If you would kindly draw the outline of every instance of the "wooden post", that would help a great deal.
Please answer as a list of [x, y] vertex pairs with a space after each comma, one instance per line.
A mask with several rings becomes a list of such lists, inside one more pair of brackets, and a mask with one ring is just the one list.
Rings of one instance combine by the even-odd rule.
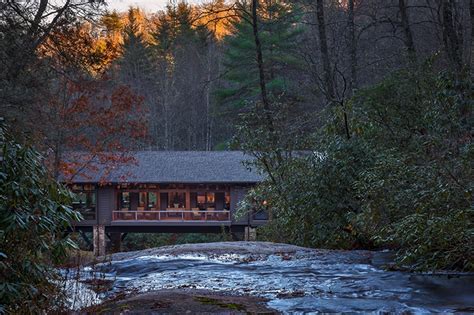
[[191, 204], [190, 191], [189, 186], [188, 186], [185, 193], [185, 209], [187, 210], [191, 210]]
[[105, 226], [103, 225], [94, 225], [93, 228], [93, 248], [94, 256], [104, 256], [106, 252], [105, 251]]

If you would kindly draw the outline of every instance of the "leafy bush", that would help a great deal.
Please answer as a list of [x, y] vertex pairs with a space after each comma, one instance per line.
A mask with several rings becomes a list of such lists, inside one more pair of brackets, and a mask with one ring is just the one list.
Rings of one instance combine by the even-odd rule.
[[360, 143], [354, 142], [348, 142], [339, 137], [325, 143], [326, 150], [323, 155], [317, 152], [304, 154], [306, 156], [286, 160], [286, 164], [280, 167], [278, 171], [290, 174], [276, 184], [270, 181], [263, 183], [247, 196], [245, 201], [240, 206], [240, 212], [250, 211], [256, 207], [252, 200], [259, 198], [268, 202], [272, 216], [271, 224], [261, 228], [259, 235], [265, 240], [288, 241], [303, 246], [334, 248], [353, 248], [359, 246], [357, 238], [352, 232], [347, 214], [360, 208], [353, 185], [359, 175], [356, 170], [366, 167], [372, 163], [369, 152], [369, 148]]
[[377, 148], [377, 161], [373, 167], [361, 170], [361, 180], [355, 183], [361, 204], [361, 212], [352, 215], [354, 227], [378, 243], [399, 248], [398, 262], [409, 265], [416, 269], [450, 269], [473, 270], [472, 255], [468, 254], [474, 240], [472, 221], [472, 184], [473, 173], [472, 162], [474, 155], [469, 121], [472, 121], [472, 82], [468, 79], [463, 80], [445, 73], [435, 74], [427, 67], [414, 72], [404, 71], [396, 73], [378, 85], [362, 92], [355, 98], [353, 121], [358, 137]]
[[[273, 215], [272, 223], [259, 233], [265, 238], [286, 240], [300, 245], [336, 248], [343, 248], [384, 246], [398, 249], [398, 262], [420, 270], [437, 269], [473, 270], [472, 251], [474, 240], [472, 219], [474, 146], [472, 142], [472, 131], [474, 90], [471, 79], [444, 73], [435, 73], [428, 65], [412, 71], [404, 70], [394, 73], [379, 84], [360, 91], [348, 105], [351, 136], [349, 140], [339, 129], [341, 109], [332, 109], [326, 123], [313, 137], [312, 153], [271, 164], [278, 166], [271, 170], [275, 175], [253, 191], [247, 198], [254, 199], [256, 194], [268, 201]], [[251, 208], [251, 200], [241, 206], [245, 212]]]
[[427, 214], [412, 214], [405, 217], [386, 230], [386, 236], [380, 240], [385, 243], [397, 243], [400, 247], [397, 258], [399, 264], [408, 265], [417, 270], [437, 269], [460, 270], [474, 270], [474, 244], [473, 240], [474, 230], [472, 224], [474, 216], [473, 210], [464, 210], [458, 211], [454, 210], [444, 216], [438, 216]]
[[16, 313], [38, 313], [46, 311], [51, 311], [61, 306], [63, 301], [60, 290], [56, 286], [53, 281], [58, 276], [50, 265], [58, 262], [66, 256], [67, 249], [74, 247], [74, 243], [64, 234], [71, 221], [80, 219], [79, 214], [67, 206], [71, 200], [71, 196], [68, 190], [51, 179], [42, 163], [41, 156], [32, 148], [18, 144], [0, 127], [1, 155], [3, 159], [0, 163], [0, 279], [0, 303], [7, 312]]

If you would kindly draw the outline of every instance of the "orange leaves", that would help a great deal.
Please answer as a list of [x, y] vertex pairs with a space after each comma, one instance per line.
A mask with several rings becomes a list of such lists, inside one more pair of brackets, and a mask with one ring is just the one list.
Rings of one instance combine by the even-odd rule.
[[[114, 84], [111, 80], [106, 78], [99, 80], [91, 80], [79, 79], [75, 81], [70, 80], [58, 85], [58, 96], [62, 93], [62, 97], [53, 98], [48, 103], [48, 111], [53, 116], [58, 117], [53, 128], [60, 137], [56, 142], [55, 148], [62, 157], [59, 169], [64, 178], [71, 179], [78, 175], [84, 170], [99, 171], [90, 166], [100, 164], [101, 176], [107, 176], [118, 164], [130, 162], [130, 157], [125, 156], [127, 152], [135, 149], [134, 143], [144, 141], [147, 135], [147, 125], [145, 111], [143, 107], [143, 98], [137, 95], [127, 86]], [[77, 155], [73, 152], [81, 152]]]

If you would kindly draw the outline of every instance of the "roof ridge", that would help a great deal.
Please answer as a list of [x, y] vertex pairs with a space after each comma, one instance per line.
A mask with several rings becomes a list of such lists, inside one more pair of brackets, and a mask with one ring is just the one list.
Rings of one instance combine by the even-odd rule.
[[[129, 155], [137, 160], [133, 163], [127, 163], [121, 164], [106, 175], [105, 181], [116, 182], [142, 182], [167, 183], [171, 182], [236, 183], [256, 183], [263, 179], [262, 175], [255, 169], [250, 170], [246, 167], [244, 162], [255, 159], [250, 155], [246, 155], [243, 151], [173, 151], [143, 150], [129, 152]], [[97, 165], [98, 169], [94, 171], [88, 169], [84, 169], [84, 174], [91, 179], [86, 182], [97, 182], [101, 175], [106, 173], [107, 165]], [[84, 182], [84, 176], [77, 176], [77, 182]]]

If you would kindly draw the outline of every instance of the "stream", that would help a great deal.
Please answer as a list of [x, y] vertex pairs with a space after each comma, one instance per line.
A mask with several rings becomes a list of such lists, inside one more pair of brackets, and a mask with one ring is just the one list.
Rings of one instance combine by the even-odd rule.
[[[249, 243], [237, 242], [235, 243], [188, 244], [130, 253], [120, 253], [112, 256], [109, 262], [98, 264], [94, 268], [86, 267], [81, 270], [81, 279], [98, 276], [113, 282], [110, 290], [85, 299], [91, 303], [97, 303], [111, 295], [120, 292], [133, 292], [138, 293], [166, 289], [202, 289], [263, 297], [268, 299], [267, 306], [283, 313], [328, 312], [404, 312], [417, 313], [440, 312], [474, 312], [474, 274], [425, 274], [394, 271], [385, 271], [381, 266], [389, 261], [389, 254], [381, 252], [313, 250], [289, 245], [257, 242]], [[85, 287], [75, 291], [94, 293]]]

